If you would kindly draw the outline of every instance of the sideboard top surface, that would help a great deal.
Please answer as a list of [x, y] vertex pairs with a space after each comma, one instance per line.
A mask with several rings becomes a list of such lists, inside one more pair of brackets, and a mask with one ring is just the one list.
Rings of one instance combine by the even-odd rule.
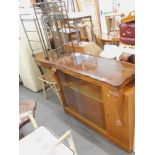
[[53, 64], [60, 68], [66, 69], [83, 75], [88, 76], [97, 80], [102, 81], [114, 86], [119, 86], [126, 80], [133, 76], [134, 76], [135, 72], [134, 65], [132, 64], [120, 62], [113, 59], [109, 59], [98, 57], [93, 56], [85, 54], [79, 53], [73, 53], [69, 55], [68, 55], [51, 62]]

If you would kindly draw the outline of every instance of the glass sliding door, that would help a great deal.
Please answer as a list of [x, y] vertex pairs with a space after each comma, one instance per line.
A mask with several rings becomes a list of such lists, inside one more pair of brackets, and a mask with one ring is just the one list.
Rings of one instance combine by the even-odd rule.
[[99, 127], [104, 129], [105, 127], [104, 113], [103, 104], [102, 91], [101, 87], [83, 80], [64, 73], [60, 71], [58, 73], [59, 78], [61, 83], [62, 89], [66, 103], [66, 106], [75, 112], [76, 112], [86, 119], [93, 123]]

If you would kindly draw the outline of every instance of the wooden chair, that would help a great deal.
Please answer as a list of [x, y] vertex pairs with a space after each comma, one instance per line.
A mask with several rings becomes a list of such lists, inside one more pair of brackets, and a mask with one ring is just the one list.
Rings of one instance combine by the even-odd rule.
[[61, 103], [62, 103], [61, 100], [60, 95], [59, 97], [59, 93], [60, 89], [58, 88], [56, 80], [54, 79], [54, 75], [56, 71], [57, 70], [50, 70], [49, 72], [43, 75], [39, 76], [40, 81], [41, 79], [43, 90], [43, 94], [45, 99], [47, 99], [47, 95], [48, 91], [52, 89], [56, 94], [58, 97]]

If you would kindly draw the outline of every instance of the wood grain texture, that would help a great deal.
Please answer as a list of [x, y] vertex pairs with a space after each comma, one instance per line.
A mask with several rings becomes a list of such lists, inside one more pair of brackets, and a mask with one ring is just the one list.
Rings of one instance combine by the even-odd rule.
[[134, 68], [133, 64], [126, 63], [122, 63], [114, 60], [110, 60], [84, 54], [77, 53], [73, 53], [63, 57], [55, 61], [49, 60], [43, 60], [40, 55], [35, 57], [37, 61], [41, 61], [44, 64], [51, 66], [57, 70], [55, 76], [57, 80], [60, 89], [60, 93], [61, 99], [63, 103], [64, 111], [79, 120], [86, 125], [90, 127], [109, 139], [116, 144], [130, 153], [133, 149], [134, 131]]
[[88, 55], [79, 53], [72, 53], [72, 54], [65, 56], [62, 58], [60, 58], [54, 62], [50, 62], [54, 65], [60, 68], [64, 68], [64, 69], [79, 73], [80, 74], [96, 79], [100, 81], [105, 82], [113, 86], [119, 87], [117, 86], [119, 86], [125, 81], [131, 77], [134, 76], [134, 65], [132, 64], [127, 63], [119, 62], [113, 59], [109, 59], [98, 57]]

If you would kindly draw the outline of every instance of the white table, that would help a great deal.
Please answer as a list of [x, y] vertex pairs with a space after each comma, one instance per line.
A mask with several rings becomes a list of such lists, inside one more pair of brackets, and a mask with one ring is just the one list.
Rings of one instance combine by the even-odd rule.
[[122, 45], [118, 46], [114, 45], [106, 45], [105, 44], [104, 49], [100, 54], [99, 56], [102, 57], [111, 59], [116, 58], [116, 60], [119, 60], [120, 55], [123, 53], [135, 54], [135, 49], [129, 47], [125, 47]]

